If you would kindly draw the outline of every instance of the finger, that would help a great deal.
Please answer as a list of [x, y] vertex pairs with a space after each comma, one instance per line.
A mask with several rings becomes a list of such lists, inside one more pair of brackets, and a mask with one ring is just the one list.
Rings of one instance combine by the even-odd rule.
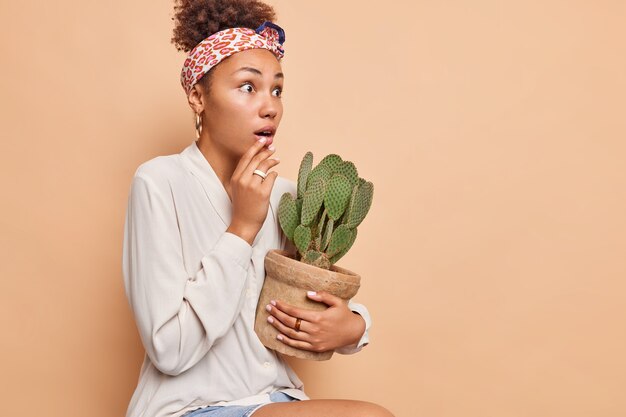
[[306, 328], [308, 325], [308, 323], [304, 321], [301, 322], [300, 331], [297, 331], [293, 328], [286, 326], [279, 320], [271, 316], [268, 317], [268, 322], [272, 324], [278, 331], [288, 336], [292, 339], [296, 340], [300, 340], [310, 342], [311, 340], [311, 335], [306, 332]]
[[[268, 158], [260, 163], [256, 169], [260, 170], [266, 173], [266, 178], [262, 178], [261, 176], [257, 175], [259, 179], [258, 181], [264, 184], [268, 179], [272, 180], [270, 184], [263, 187], [271, 189], [275, 178], [269, 178], [270, 170], [273, 166], [277, 165], [281, 161], [278, 159]], [[277, 176], [277, 173], [274, 175]]]
[[262, 186], [269, 195], [275, 181], [279, 174], [277, 172], [273, 171], [268, 173], [267, 177], [262, 181], [261, 188]]
[[283, 334], [279, 334], [276, 338], [285, 344], [295, 348], [304, 350], [313, 351], [320, 351], [320, 350], [308, 342], [293, 339]]
[[306, 293], [308, 297], [315, 301], [323, 302], [329, 306], [340, 306], [347, 302], [341, 298], [329, 293], [323, 291], [321, 292], [314, 292], [310, 291]]
[[[295, 321], [295, 318], [300, 318], [303, 320], [313, 323], [317, 323], [319, 320], [319, 316], [320, 312], [312, 310], [296, 308], [282, 301], [276, 300], [274, 307], [269, 311], [274, 315], [278, 317], [284, 323], [288, 325], [294, 325]], [[290, 321], [286, 321], [285, 315], [291, 319]]]
[[277, 308], [271, 308], [271, 309], [266, 307], [272, 316], [286, 327], [295, 328], [295, 324], [298, 319], [289, 315], [285, 313]]
[[255, 168], [264, 171], [262, 172], [267, 172], [273, 167], [279, 164], [281, 160], [277, 157], [271, 157], [260, 162], [257, 168]]
[[236, 174], [241, 175], [256, 154], [264, 148], [266, 140], [262, 139], [263, 140], [259, 140], [248, 149], [240, 159], [238, 164], [233, 173], [234, 178]]
[[270, 149], [266, 149], [253, 156], [253, 157], [248, 164], [243, 170], [242, 174], [244, 178], [248, 175], [252, 175], [254, 170], [258, 168], [261, 162], [266, 160], [274, 153], [276, 149], [275, 148], [271, 150]]

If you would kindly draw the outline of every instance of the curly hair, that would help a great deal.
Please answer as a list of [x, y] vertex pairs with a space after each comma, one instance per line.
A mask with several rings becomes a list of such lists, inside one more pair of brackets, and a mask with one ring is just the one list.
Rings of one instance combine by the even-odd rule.
[[[212, 34], [225, 29], [235, 27], [244, 27], [255, 29], [266, 21], [275, 21], [276, 13], [272, 7], [258, 0], [175, 0], [174, 15], [175, 25], [171, 41], [179, 51], [189, 52], [200, 42]], [[208, 92], [212, 69], [199, 80]]]

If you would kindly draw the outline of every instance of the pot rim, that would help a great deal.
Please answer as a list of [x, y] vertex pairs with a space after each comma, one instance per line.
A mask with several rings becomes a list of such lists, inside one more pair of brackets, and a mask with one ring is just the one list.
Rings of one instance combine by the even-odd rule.
[[360, 285], [360, 275], [348, 269], [340, 267], [336, 265], [332, 265], [330, 270], [307, 264], [301, 261], [295, 260], [295, 254], [284, 250], [270, 249], [265, 257], [277, 261], [281, 258], [286, 258], [292, 267], [301, 269], [306, 272], [332, 280], [339, 280], [351, 284]]

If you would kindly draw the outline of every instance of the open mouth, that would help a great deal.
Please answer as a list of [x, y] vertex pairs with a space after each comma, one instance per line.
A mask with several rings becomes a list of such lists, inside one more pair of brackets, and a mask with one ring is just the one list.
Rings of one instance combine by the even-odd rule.
[[273, 137], [275, 133], [275, 129], [272, 127], [267, 127], [256, 131], [254, 134], [255, 135], [257, 140], [260, 140], [261, 138], [265, 138], [268, 145], [273, 141]]

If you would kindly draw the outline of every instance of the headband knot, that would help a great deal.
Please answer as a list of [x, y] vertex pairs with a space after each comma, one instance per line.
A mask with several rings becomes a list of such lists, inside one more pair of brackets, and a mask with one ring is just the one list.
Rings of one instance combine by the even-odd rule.
[[285, 40], [284, 30], [279, 26], [271, 22], [266, 21], [255, 30], [247, 28], [229, 28], [215, 33], [203, 40], [191, 50], [183, 65], [181, 73], [181, 85], [188, 96], [193, 87], [205, 73], [224, 59], [238, 52], [250, 49], [266, 49], [271, 51], [279, 61], [284, 55], [283, 44]]

